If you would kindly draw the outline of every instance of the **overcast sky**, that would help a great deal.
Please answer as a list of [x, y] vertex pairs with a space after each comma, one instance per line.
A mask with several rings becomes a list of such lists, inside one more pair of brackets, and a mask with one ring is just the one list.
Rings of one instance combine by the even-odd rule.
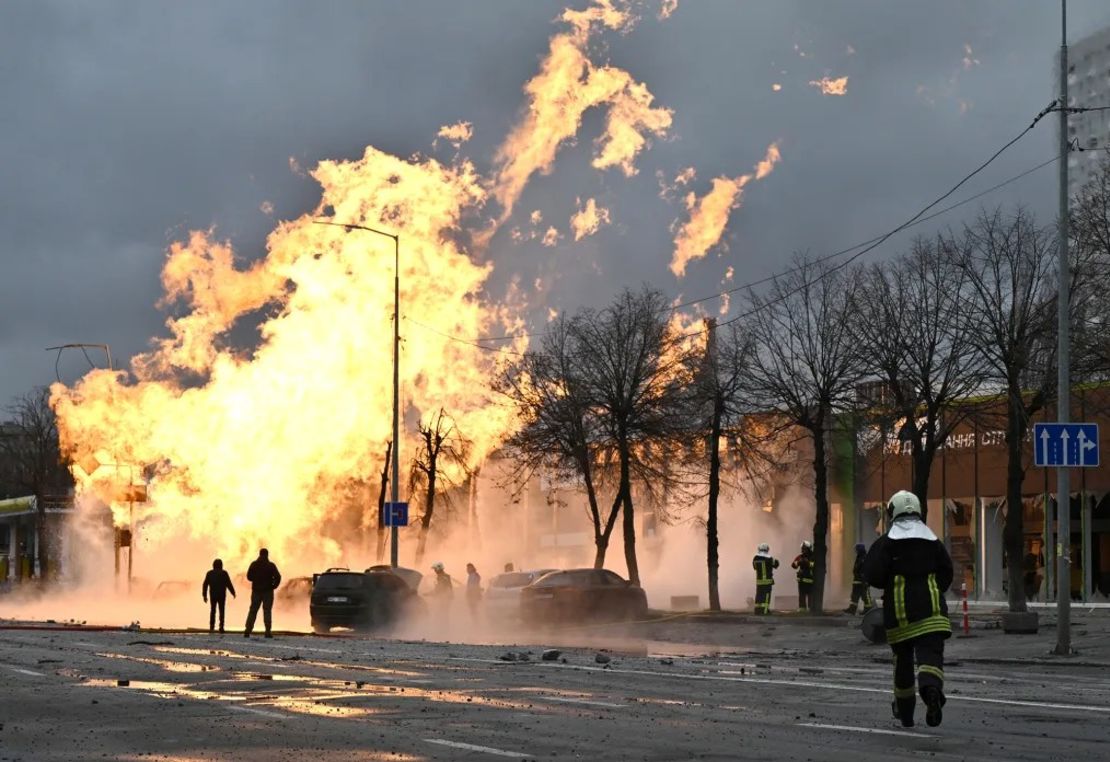
[[[54, 358], [42, 348], [71, 341], [110, 342], [118, 364], [163, 332], [157, 276], [168, 244], [194, 228], [213, 227], [247, 258], [258, 256], [275, 221], [309, 212], [319, 198], [314, 181], [290, 171], [290, 156], [306, 168], [325, 158], [356, 158], [367, 144], [404, 156], [430, 152], [437, 128], [463, 119], [474, 123], [474, 138], [462, 151], [484, 172], [523, 104], [521, 86], [535, 73], [564, 3], [539, 0], [360, 2], [66, 2], [7, 0], [0, 13], [0, 402], [55, 379]], [[514, 275], [527, 285], [543, 275], [547, 289], [532, 302], [561, 309], [603, 305], [620, 286], [649, 282], [669, 293], [696, 297], [715, 290], [730, 265], [737, 284], [773, 272], [794, 249], [823, 253], [872, 237], [905, 220], [1024, 128], [1054, 96], [1052, 61], [1059, 44], [1059, 4], [1042, 0], [905, 0], [682, 0], [669, 20], [657, 20], [658, 0], [642, 4], [643, 19], [629, 34], [604, 36], [595, 57], [627, 70], [675, 114], [672, 134], [639, 157], [637, 176], [593, 170], [589, 162], [600, 120], [587, 118], [577, 144], [562, 151], [552, 174], [532, 180], [510, 224], [491, 242], [494, 299]], [[784, 157], [771, 176], [749, 185], [721, 246], [678, 281], [667, 268], [673, 247], [670, 225], [684, 210], [659, 198], [658, 172], [669, 179], [689, 165], [698, 171], [694, 192], [705, 194], [713, 177], [748, 172], [776, 139]], [[594, 197], [611, 212], [612, 224], [577, 244], [568, 235], [554, 248], [510, 241], [509, 230], [538, 208], [565, 233], [577, 197]], [[1048, 119], [955, 198], [963, 198], [1052, 157], [1055, 125]], [[1024, 203], [1048, 221], [1056, 193], [1056, 171], [1049, 166], [983, 200], [990, 205]], [[1110, 24], [1110, 2], [1071, 0], [1068, 37], [1074, 41]], [[849, 76], [846, 96], [826, 96], [806, 83], [824, 76]], [[62, 377], [72, 382], [85, 361], [77, 355], [61, 363]], [[936, 222], [955, 225], [975, 214], [972, 205]], [[888, 257], [907, 242], [903, 235], [873, 254]]]

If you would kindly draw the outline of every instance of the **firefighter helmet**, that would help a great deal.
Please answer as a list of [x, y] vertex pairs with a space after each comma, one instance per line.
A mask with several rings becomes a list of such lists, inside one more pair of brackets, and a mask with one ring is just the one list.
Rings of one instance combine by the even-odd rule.
[[769, 553], [770, 548], [768, 543], [763, 543], [758, 546], [757, 551], [763, 553]]
[[802, 551], [808, 552], [813, 550], [813, 543], [807, 540], [802, 542], [801, 547]]
[[918, 498], [914, 493], [904, 490], [895, 493], [890, 499], [887, 506], [888, 513], [891, 520], [897, 519], [903, 516], [914, 515], [921, 519], [921, 506]]
[[432, 570], [437, 572], [442, 571], [445, 569], [443, 562], [436, 561], [438, 562], [433, 563], [431, 567]]

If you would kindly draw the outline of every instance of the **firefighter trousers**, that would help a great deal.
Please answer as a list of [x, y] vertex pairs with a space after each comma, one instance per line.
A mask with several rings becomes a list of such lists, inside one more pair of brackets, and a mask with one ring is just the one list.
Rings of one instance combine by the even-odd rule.
[[798, 611], [807, 611], [811, 609], [812, 603], [812, 597], [813, 583], [798, 581]]
[[874, 606], [870, 591], [870, 586], [865, 582], [854, 580], [851, 593], [851, 602], [848, 610], [855, 614], [858, 604], [862, 601], [864, 612]]
[[[912, 715], [915, 704], [915, 694], [920, 691], [923, 696], [927, 688], [937, 688], [943, 694], [944, 677], [943, 668], [943, 660], [945, 633], [929, 633], [891, 645], [894, 658], [894, 696], [898, 712], [901, 716]], [[915, 662], [916, 670], [917, 691], [915, 691]]]
[[772, 584], [767, 584], [763, 585], [757, 584], [756, 588], [755, 605], [754, 612], [757, 614], [770, 614], [770, 604], [772, 588]]

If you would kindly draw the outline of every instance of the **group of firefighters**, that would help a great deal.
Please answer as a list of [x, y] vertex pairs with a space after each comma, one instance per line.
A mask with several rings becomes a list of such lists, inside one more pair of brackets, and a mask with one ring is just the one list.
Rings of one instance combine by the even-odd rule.
[[[873, 606], [870, 587], [883, 589], [883, 625], [894, 656], [894, 685], [893, 716], [905, 727], [913, 727], [916, 696], [920, 695], [926, 707], [926, 722], [930, 727], [941, 724], [944, 701], [943, 642], [952, 634], [945, 595], [953, 580], [952, 561], [944, 545], [926, 524], [919, 499], [912, 492], [900, 491], [893, 495], [887, 505], [888, 531], [868, 548], [862, 543], [856, 545], [851, 601], [845, 613], [855, 614], [860, 605], [865, 615]], [[753, 563], [756, 576], [755, 614], [769, 615], [775, 570], [781, 564], [771, 555], [769, 544], [759, 544]], [[811, 611], [813, 606], [814, 564], [813, 544], [807, 540], [791, 564], [796, 573], [799, 611]]]

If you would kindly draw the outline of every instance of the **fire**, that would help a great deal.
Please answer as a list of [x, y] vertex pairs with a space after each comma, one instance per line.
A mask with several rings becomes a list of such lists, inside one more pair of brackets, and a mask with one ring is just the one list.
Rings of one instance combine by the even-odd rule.
[[450, 143], [455, 149], [459, 149], [463, 143], [469, 141], [473, 134], [473, 126], [471, 122], [465, 121], [461, 121], [456, 123], [442, 126], [437, 133], [437, 139], [443, 139]]
[[659, 20], [664, 20], [670, 17], [677, 9], [680, 0], [662, 0], [661, 6], [658, 15]]
[[[321, 529], [338, 516], [354, 481], [378, 472], [390, 432], [394, 252], [391, 240], [364, 231], [314, 224], [323, 216], [395, 232], [400, 235], [401, 330], [405, 340], [400, 368], [405, 408], [418, 417], [443, 406], [456, 419], [476, 461], [486, 455], [510, 426], [509, 411], [489, 399], [486, 381], [500, 357], [443, 334], [478, 335], [493, 328], [516, 327], [506, 308], [487, 303], [481, 291], [492, 267], [471, 261], [459, 238], [463, 213], [486, 200], [486, 192], [469, 162], [447, 167], [433, 160], [404, 160], [368, 147], [360, 160], [321, 162], [311, 174], [323, 189], [319, 205], [309, 215], [279, 225], [268, 237], [266, 256], [247, 266], [237, 262], [231, 245], [201, 231], [172, 246], [163, 270], [164, 304], [179, 309], [167, 322], [170, 335], [133, 361], [130, 373], [93, 371], [72, 388], [53, 387], [63, 447], [79, 466], [83, 489], [111, 503], [121, 524], [127, 507], [119, 502], [118, 468], [96, 468], [96, 463], [148, 466], [150, 502], [142, 507], [142, 541], [157, 552], [169, 553], [188, 538], [201, 539], [226, 559], [243, 560], [262, 542], [287, 561], [338, 561], [342, 548]], [[257, 318], [259, 345], [251, 351], [235, 348], [232, 331]], [[362, 509], [371, 501], [364, 492], [356, 504]]]
[[808, 84], [819, 89], [825, 95], [829, 95], [842, 96], [847, 94], [848, 75], [833, 79], [827, 76], [817, 80], [811, 80]]
[[597, 29], [626, 30], [635, 22], [635, 16], [615, 4], [613, 0], [599, 0], [583, 11], [566, 10], [561, 17], [572, 29], [552, 37], [539, 73], [524, 86], [527, 102], [525, 114], [500, 147], [496, 159], [498, 168], [491, 192], [502, 208], [501, 222], [508, 218], [525, 186], [534, 174], [550, 172], [559, 149], [577, 134], [584, 114], [594, 106], [605, 106], [608, 110], [603, 132], [598, 138], [592, 165], [599, 170], [619, 167], [628, 177], [636, 173], [635, 159], [648, 143], [648, 135], [664, 137], [672, 124], [672, 111], [652, 105], [654, 97], [645, 85], [634, 80], [627, 71], [608, 65], [595, 65], [588, 56], [590, 44]]
[[584, 207], [581, 203], [581, 199], [577, 199], [578, 210], [571, 216], [570, 225], [574, 233], [575, 242], [597, 232], [601, 226], [610, 224], [610, 214], [607, 208], [598, 206], [594, 198], [589, 198]]
[[671, 271], [678, 277], [683, 277], [687, 266], [691, 261], [703, 258], [709, 250], [719, 242], [732, 211], [740, 205], [744, 188], [753, 179], [759, 180], [768, 176], [781, 157], [777, 143], [772, 143], [768, 148], [764, 158], [756, 165], [754, 174], [744, 174], [736, 178], [718, 177], [713, 179], [711, 190], [699, 199], [692, 191], [686, 195], [685, 203], [691, 218], [681, 226], [675, 239], [675, 247], [670, 266]]

